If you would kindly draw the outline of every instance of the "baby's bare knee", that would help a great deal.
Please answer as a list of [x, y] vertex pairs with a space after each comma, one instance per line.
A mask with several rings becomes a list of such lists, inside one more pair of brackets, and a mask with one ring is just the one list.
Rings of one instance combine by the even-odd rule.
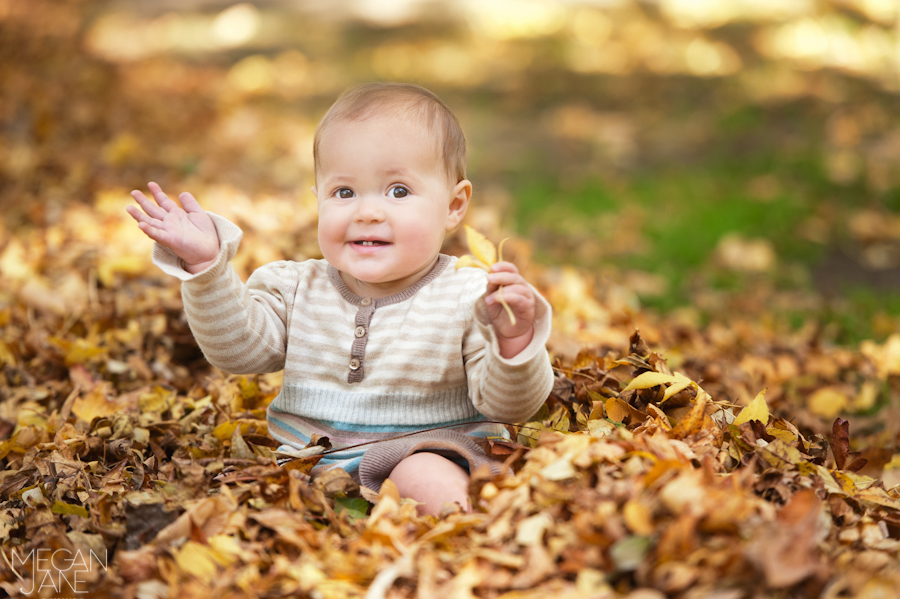
[[395, 466], [389, 477], [395, 484], [401, 496], [411, 498], [420, 503], [418, 510], [420, 514], [437, 515], [444, 503], [458, 503], [464, 510], [469, 511], [470, 505], [468, 494], [469, 477], [464, 469], [452, 461], [437, 454], [428, 452], [420, 452], [407, 457]]

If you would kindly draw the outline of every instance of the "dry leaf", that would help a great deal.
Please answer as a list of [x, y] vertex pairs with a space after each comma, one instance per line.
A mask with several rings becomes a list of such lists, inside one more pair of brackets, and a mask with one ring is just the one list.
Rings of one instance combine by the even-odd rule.
[[[468, 225], [464, 225], [464, 229], [466, 233], [467, 244], [474, 257], [466, 255], [457, 260], [456, 269], [467, 267], [474, 267], [481, 268], [490, 273], [490, 267], [497, 262], [497, 251], [493, 243], [480, 233]], [[514, 314], [509, 306], [504, 300], [502, 296], [503, 285], [497, 289], [497, 298], [505, 310], [512, 325], [516, 325], [516, 320]], [[501, 243], [501, 249], [500, 256], [502, 261], [502, 246], [505, 239]]]
[[736, 426], [749, 422], [752, 420], [759, 421], [764, 425], [768, 424], [769, 414], [768, 406], [765, 400], [766, 389], [764, 389], [753, 399], [749, 405], [742, 409], [735, 419], [733, 424]]

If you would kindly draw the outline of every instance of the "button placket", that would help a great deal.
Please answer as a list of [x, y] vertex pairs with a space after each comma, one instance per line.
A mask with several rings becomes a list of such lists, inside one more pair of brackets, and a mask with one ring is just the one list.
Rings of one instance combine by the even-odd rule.
[[368, 338], [368, 334], [369, 324], [376, 308], [376, 303], [370, 298], [362, 298], [359, 302], [360, 306], [356, 316], [355, 322], [354, 339], [351, 348], [351, 359], [348, 365], [350, 371], [348, 375], [348, 383], [354, 383], [361, 382], [364, 377], [364, 361], [365, 349]]

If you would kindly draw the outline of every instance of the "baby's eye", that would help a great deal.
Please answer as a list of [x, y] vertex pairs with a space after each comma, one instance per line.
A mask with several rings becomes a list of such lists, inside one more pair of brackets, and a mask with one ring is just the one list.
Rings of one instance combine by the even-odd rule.
[[337, 197], [344, 199], [348, 199], [354, 197], [354, 193], [351, 189], [347, 188], [341, 188], [336, 191]]
[[402, 186], [395, 186], [389, 190], [389, 196], [395, 198], [403, 198], [409, 196], [409, 190]]

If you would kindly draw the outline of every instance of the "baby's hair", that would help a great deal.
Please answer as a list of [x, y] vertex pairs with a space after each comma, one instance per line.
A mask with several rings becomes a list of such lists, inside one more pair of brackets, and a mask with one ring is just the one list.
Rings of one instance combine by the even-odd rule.
[[376, 114], [403, 114], [413, 116], [440, 136], [439, 150], [448, 176], [458, 182], [466, 179], [466, 141], [458, 120], [449, 108], [433, 92], [413, 84], [381, 82], [375, 82], [348, 89], [342, 93], [320, 121], [315, 131], [313, 152], [315, 168], [318, 173], [320, 142], [327, 127], [337, 121], [357, 121], [364, 120]]

